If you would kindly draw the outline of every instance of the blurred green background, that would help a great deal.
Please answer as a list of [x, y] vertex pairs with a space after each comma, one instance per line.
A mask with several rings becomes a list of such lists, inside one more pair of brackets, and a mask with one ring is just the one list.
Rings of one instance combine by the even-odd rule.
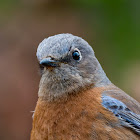
[[0, 65], [1, 63], [0, 72], [0, 140], [25, 140], [29, 139], [30, 135], [32, 119], [32, 114], [30, 111], [34, 110], [36, 104], [39, 80], [38, 67], [36, 57], [35, 55], [38, 44], [45, 38], [52, 35], [60, 33], [71, 33], [81, 37], [88, 41], [93, 48], [100, 63], [108, 76], [113, 83], [121, 88], [140, 102], [140, 27], [140, 0], [118, 0], [114, 1], [106, 0], [29, 0], [0, 0]]

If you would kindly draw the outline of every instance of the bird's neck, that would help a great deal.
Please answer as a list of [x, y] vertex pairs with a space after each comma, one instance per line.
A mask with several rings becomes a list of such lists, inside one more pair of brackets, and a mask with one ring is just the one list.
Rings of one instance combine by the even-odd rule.
[[100, 87], [107, 86], [111, 84], [111, 82], [106, 75], [106, 73], [105, 73], [97, 59], [96, 58], [97, 62], [97, 66], [95, 71], [94, 70], [94, 74], [95, 72], [93, 81], [94, 82], [94, 86], [96, 87]]

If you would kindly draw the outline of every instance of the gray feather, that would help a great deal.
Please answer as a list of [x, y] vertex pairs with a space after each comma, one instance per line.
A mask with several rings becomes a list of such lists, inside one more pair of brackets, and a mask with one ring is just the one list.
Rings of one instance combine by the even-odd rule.
[[102, 98], [102, 103], [105, 108], [114, 113], [115, 116], [118, 117], [119, 121], [120, 120], [122, 126], [124, 126], [131, 129], [139, 135], [140, 135], [140, 115], [134, 113], [122, 102], [116, 99], [109, 96], [103, 95]]

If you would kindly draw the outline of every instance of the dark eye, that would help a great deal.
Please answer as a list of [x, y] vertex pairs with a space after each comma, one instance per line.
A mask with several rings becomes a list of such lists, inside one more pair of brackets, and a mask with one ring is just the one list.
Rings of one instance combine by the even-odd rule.
[[73, 59], [75, 60], [79, 60], [80, 59], [80, 55], [78, 51], [74, 51], [72, 54]]

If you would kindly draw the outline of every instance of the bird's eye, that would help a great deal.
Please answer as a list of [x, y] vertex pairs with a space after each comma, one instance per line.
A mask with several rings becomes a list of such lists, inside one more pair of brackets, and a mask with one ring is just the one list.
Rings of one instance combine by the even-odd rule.
[[80, 60], [80, 54], [77, 50], [73, 52], [72, 55], [73, 59], [76, 60]]

